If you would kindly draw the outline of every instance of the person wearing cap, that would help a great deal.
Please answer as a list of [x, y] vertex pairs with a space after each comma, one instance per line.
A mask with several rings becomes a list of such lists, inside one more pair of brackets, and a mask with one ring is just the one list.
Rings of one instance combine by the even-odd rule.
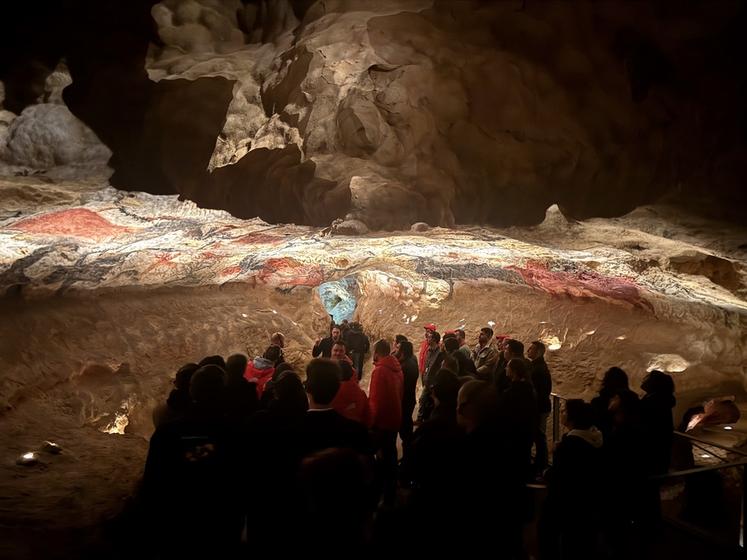
[[424, 339], [421, 343], [419, 351], [419, 355], [418, 359], [419, 369], [421, 376], [425, 374], [425, 364], [426, 356], [430, 343], [430, 337], [433, 332], [436, 332], [437, 329], [435, 324], [430, 323], [423, 326], [425, 330], [424, 335]]
[[493, 343], [493, 330], [489, 327], [483, 327], [480, 331], [478, 339], [478, 343], [472, 353], [472, 359], [477, 370], [477, 374], [479, 379], [487, 380], [494, 369], [499, 357], [499, 354]]

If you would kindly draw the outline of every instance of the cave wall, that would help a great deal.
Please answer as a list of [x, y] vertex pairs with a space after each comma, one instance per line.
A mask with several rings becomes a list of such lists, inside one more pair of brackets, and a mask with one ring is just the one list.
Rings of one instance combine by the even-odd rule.
[[420, 220], [437, 226], [464, 223], [506, 225], [539, 223], [553, 202], [571, 219], [620, 215], [663, 196], [721, 217], [743, 221], [745, 162], [744, 66], [739, 57], [745, 40], [740, 32], [747, 15], [741, 2], [684, 3], [612, 2], [486, 2], [331, 0], [323, 2], [268, 0], [260, 2], [176, 0], [154, 1], [79, 0], [34, 17], [21, 7], [10, 14], [18, 28], [4, 38], [0, 78], [6, 85], [6, 108], [17, 113], [38, 97], [39, 85], [61, 57], [67, 61], [73, 82], [62, 93], [66, 104], [112, 151], [112, 184], [120, 188], [182, 194], [202, 206], [227, 209], [238, 217], [258, 216], [269, 221], [324, 225], [336, 218], [360, 221], [370, 229], [400, 229]]

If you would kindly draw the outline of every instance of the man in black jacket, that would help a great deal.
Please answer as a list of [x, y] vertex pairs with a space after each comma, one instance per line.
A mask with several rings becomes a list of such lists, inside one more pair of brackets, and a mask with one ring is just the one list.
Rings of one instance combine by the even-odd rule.
[[407, 340], [399, 342], [398, 349], [395, 355], [400, 363], [403, 373], [402, 424], [399, 433], [403, 443], [403, 447], [407, 446], [413, 433], [413, 414], [416, 401], [416, 397], [417, 383], [419, 375], [417, 359], [414, 355], [414, 351], [412, 343]]
[[551, 402], [550, 395], [552, 391], [552, 381], [549, 369], [544, 359], [545, 345], [540, 341], [533, 341], [527, 351], [527, 356], [530, 361], [530, 377], [535, 390], [538, 406], [538, 427], [535, 437], [535, 453], [534, 466], [536, 474], [541, 474], [547, 466], [548, 459], [547, 438], [547, 424], [551, 409]]
[[331, 336], [323, 339], [317, 339], [312, 350], [312, 356], [315, 358], [320, 356], [324, 358], [330, 358], [332, 349], [334, 343], [341, 339], [341, 330], [339, 326], [335, 325], [331, 329]]
[[345, 338], [346, 345], [353, 361], [353, 366], [357, 372], [359, 382], [363, 375], [363, 368], [365, 355], [369, 352], [370, 346], [369, 338], [363, 333], [362, 326], [357, 322], [353, 322]]
[[362, 424], [346, 418], [336, 412], [330, 405], [339, 389], [342, 373], [337, 362], [327, 359], [313, 359], [306, 368], [306, 389], [309, 401], [309, 408], [303, 425], [304, 449], [305, 455], [329, 448], [348, 448], [369, 456], [373, 454], [373, 447], [367, 430]]

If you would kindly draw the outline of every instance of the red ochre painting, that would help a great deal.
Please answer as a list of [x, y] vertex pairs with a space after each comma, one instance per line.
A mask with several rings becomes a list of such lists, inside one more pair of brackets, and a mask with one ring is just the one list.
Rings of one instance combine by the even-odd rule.
[[627, 302], [635, 307], [651, 310], [651, 305], [642, 295], [632, 279], [621, 277], [606, 277], [592, 271], [584, 270], [578, 272], [550, 271], [544, 263], [537, 261], [528, 261], [523, 267], [515, 266], [508, 266], [504, 268], [517, 272], [529, 286], [554, 295], [563, 295], [580, 298], [597, 297]]
[[267, 260], [258, 275], [259, 280], [267, 284], [280, 287], [291, 286], [317, 286], [323, 282], [323, 273], [320, 265], [311, 265], [302, 263], [290, 257], [283, 257], [281, 258], [272, 258]]
[[33, 234], [77, 237], [86, 239], [99, 240], [109, 237], [114, 237], [120, 234], [132, 232], [131, 228], [113, 224], [95, 212], [84, 208], [75, 208], [66, 210], [47, 213], [20, 220], [8, 226], [7, 229], [18, 230]]

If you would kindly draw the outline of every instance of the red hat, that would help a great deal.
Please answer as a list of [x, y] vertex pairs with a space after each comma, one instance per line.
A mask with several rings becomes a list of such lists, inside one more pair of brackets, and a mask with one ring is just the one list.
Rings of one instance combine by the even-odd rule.
[[435, 331], [433, 332], [437, 331], [437, 328], [435, 324], [431, 323], [424, 325], [424, 327], [426, 330]]

